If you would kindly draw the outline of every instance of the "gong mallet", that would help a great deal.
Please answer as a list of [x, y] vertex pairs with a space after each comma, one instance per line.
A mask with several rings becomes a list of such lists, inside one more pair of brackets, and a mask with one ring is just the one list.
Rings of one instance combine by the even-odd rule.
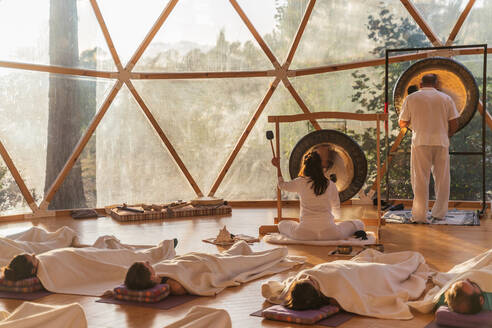
[[272, 140], [273, 140], [274, 136], [274, 135], [273, 131], [269, 130], [267, 131], [266, 132], [266, 137], [270, 142], [272, 153], [274, 158], [276, 157], [275, 154], [275, 153]]

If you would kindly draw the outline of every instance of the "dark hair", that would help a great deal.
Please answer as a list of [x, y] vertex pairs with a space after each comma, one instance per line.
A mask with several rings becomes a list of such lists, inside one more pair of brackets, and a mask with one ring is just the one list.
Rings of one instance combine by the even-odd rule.
[[458, 313], [467, 314], [475, 314], [481, 311], [482, 307], [481, 300], [482, 294], [477, 293], [467, 294], [463, 289], [463, 281], [460, 281], [451, 286], [445, 293], [445, 300], [451, 310]]
[[415, 85], [410, 85], [407, 89], [407, 94], [409, 95], [417, 91], [418, 91], [418, 87]]
[[151, 280], [151, 273], [147, 267], [141, 262], [135, 262], [128, 270], [125, 279], [124, 283], [128, 289], [137, 290], [141, 290], [148, 289], [153, 287], [157, 284]]
[[329, 298], [325, 296], [317, 289], [310, 283], [306, 281], [294, 281], [289, 288], [285, 305], [288, 309], [297, 310], [317, 309], [329, 303]]
[[5, 279], [12, 281], [16, 281], [25, 279], [36, 276], [33, 263], [28, 260], [25, 254], [21, 254], [14, 257], [11, 261], [8, 266], [4, 268], [4, 275]]
[[304, 155], [303, 162], [298, 176], [304, 176], [309, 177], [312, 183], [311, 187], [316, 195], [320, 195], [324, 193], [328, 186], [329, 180], [325, 176], [323, 171], [321, 158], [319, 154], [315, 151], [310, 151]]
[[427, 74], [422, 77], [422, 84], [427, 85], [436, 85], [437, 83], [437, 75], [435, 74]]

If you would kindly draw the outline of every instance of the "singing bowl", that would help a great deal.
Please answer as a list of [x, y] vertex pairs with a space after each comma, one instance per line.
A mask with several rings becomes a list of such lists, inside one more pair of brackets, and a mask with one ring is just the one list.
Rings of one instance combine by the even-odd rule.
[[458, 131], [466, 126], [475, 114], [477, 108], [479, 97], [479, 91], [475, 80], [471, 72], [464, 66], [458, 62], [448, 58], [438, 57], [433, 57], [418, 61], [408, 68], [399, 78], [395, 86], [393, 95], [395, 111], [399, 114], [405, 98], [408, 95], [407, 90], [409, 86], [414, 85], [419, 86], [423, 76], [432, 73], [438, 75], [438, 89], [447, 94], [454, 100], [457, 109], [460, 114], [458, 121]]
[[297, 177], [305, 154], [310, 151], [315, 150], [320, 154], [325, 175], [328, 179], [332, 174], [336, 174], [336, 186], [339, 193], [341, 203], [342, 202], [351, 198], [362, 188], [365, 182], [367, 174], [367, 161], [363, 151], [355, 141], [350, 137], [340, 132], [333, 130], [319, 130], [310, 133], [301, 138], [294, 147], [289, 158], [289, 172], [292, 179]]

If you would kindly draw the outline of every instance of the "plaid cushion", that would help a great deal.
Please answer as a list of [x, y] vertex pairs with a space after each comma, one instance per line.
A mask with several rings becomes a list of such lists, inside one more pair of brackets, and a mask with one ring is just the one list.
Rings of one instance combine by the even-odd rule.
[[6, 280], [3, 276], [0, 279], [0, 291], [4, 291], [24, 293], [29, 293], [44, 289], [40, 281], [37, 277], [33, 277], [21, 280], [16, 281]]
[[124, 285], [119, 286], [114, 288], [115, 298], [121, 300], [132, 301], [137, 302], [152, 303], [157, 302], [163, 299], [169, 295], [170, 289], [168, 284], [159, 284], [149, 289], [143, 290], [130, 290]]
[[288, 309], [281, 305], [276, 305], [266, 309], [262, 311], [262, 316], [268, 319], [280, 321], [284, 321], [293, 323], [306, 324], [313, 324], [335, 313], [339, 312], [339, 308], [337, 306], [329, 305], [324, 306], [318, 309], [313, 310], [309, 310], [297, 311]]

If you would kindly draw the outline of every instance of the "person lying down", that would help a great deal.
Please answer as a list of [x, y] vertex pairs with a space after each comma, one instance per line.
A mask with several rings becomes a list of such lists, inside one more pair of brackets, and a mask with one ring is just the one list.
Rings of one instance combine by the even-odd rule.
[[432, 276], [432, 281], [435, 285], [433, 288], [429, 289], [422, 299], [409, 303], [410, 306], [420, 312], [429, 313], [442, 305], [446, 305], [454, 312], [465, 314], [474, 314], [483, 310], [492, 311], [492, 248], [462, 263], [455, 266], [447, 272], [439, 272]]
[[417, 300], [425, 290], [429, 270], [422, 255], [416, 252], [408, 251], [384, 254], [372, 249], [367, 249], [350, 260], [341, 260], [319, 264], [312, 268], [303, 270], [282, 282], [276, 281], [270, 281], [262, 285], [262, 294], [269, 302], [282, 305], [293, 310], [301, 310], [314, 309], [329, 304], [337, 304], [345, 311], [367, 316], [385, 319], [411, 319], [413, 316], [407, 303], [411, 300]]
[[[169, 284], [171, 295], [178, 295], [191, 294], [205, 296], [212, 296], [218, 294], [225, 288], [239, 285], [264, 276], [284, 271], [304, 262], [304, 258], [288, 256], [287, 248], [283, 247], [257, 252], [252, 251], [251, 247], [244, 241], [238, 241], [228, 250], [218, 254], [210, 254], [194, 252], [153, 264], [141, 261], [132, 264], [128, 270], [124, 282], [127, 288], [133, 290], [143, 290], [151, 288], [160, 283], [165, 283]], [[108, 297], [112, 296], [112, 291], [107, 291], [104, 296]]]
[[42, 228], [34, 226], [26, 230], [18, 233], [0, 237], [0, 247], [1, 251], [0, 256], [0, 268], [8, 264], [14, 256], [24, 253], [36, 254], [40, 254], [54, 249], [78, 245], [77, 234], [73, 229], [65, 226], [60, 228], [53, 232], [49, 232]]
[[94, 245], [98, 247], [74, 248], [65, 248], [55, 249], [38, 255], [28, 254], [20, 254], [13, 258], [7, 267], [3, 269], [5, 279], [15, 281], [21, 280], [37, 276], [44, 288], [50, 292], [94, 296], [99, 296], [106, 290], [121, 282], [124, 277], [129, 266], [136, 261], [146, 261], [154, 263], [171, 258], [175, 256], [175, 240], [165, 240], [155, 247], [140, 249], [136, 249], [121, 243], [114, 237], [105, 236], [99, 238]]

